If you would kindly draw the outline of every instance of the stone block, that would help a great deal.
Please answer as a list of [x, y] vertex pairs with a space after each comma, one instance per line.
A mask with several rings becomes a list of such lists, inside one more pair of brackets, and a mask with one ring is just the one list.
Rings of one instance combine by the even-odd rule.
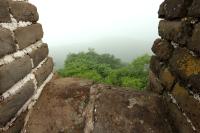
[[10, 10], [14, 18], [18, 21], [23, 21], [27, 22], [28, 21], [33, 22], [37, 22], [39, 18], [38, 11], [37, 13], [37, 8], [33, 5], [27, 2], [21, 1], [11, 1], [9, 2], [10, 4]]
[[153, 73], [158, 77], [159, 77], [160, 71], [162, 67], [162, 65], [160, 61], [157, 56], [152, 56], [150, 62], [150, 68]]
[[165, 0], [160, 6], [158, 13], [159, 14], [159, 18], [163, 18], [172, 20], [173, 19], [182, 18], [187, 16], [187, 9], [190, 5], [192, 2], [192, 0]]
[[195, 25], [194, 28], [193, 33], [191, 39], [188, 44], [187, 47], [191, 50], [199, 54], [200, 54], [200, 44], [199, 46], [200, 42], [200, 23], [199, 23]]
[[173, 133], [195, 133], [197, 132], [193, 130], [190, 124], [182, 113], [181, 109], [180, 111], [176, 104], [174, 104], [172, 100], [169, 96], [165, 96], [166, 102], [166, 106], [168, 109], [168, 119], [171, 124], [172, 130], [173, 128]]
[[196, 127], [197, 132], [200, 132], [200, 125], [199, 121], [200, 115], [200, 105], [199, 101], [196, 100], [193, 96], [189, 94], [187, 89], [181, 86], [177, 83], [174, 88], [172, 94], [175, 98], [180, 107], [186, 114], [192, 122], [194, 126], [195, 127]]
[[193, 17], [200, 17], [200, 1], [198, 0], [193, 0], [193, 2], [188, 11], [188, 16]]
[[183, 21], [173, 21], [161, 20], [159, 24], [159, 35], [164, 39], [169, 40], [167, 41], [172, 41], [181, 45], [185, 45], [188, 41], [189, 40], [192, 33], [192, 27], [187, 22]]
[[34, 67], [38, 67], [36, 66], [42, 61], [48, 56], [48, 51], [49, 53], [47, 44], [43, 44], [41, 47], [33, 51], [29, 54], [30, 56], [33, 60]]
[[47, 78], [51, 73], [53, 70], [53, 59], [49, 57], [45, 63], [34, 73], [38, 84], [38, 87], [42, 85], [42, 84]]
[[10, 30], [3, 28], [0, 27], [0, 58], [6, 55], [6, 54], [10, 54], [16, 51], [16, 45], [15, 47], [14, 37], [13, 39], [12, 34]]
[[154, 92], [158, 94], [162, 94], [162, 93], [164, 89], [162, 86], [160, 81], [152, 71], [150, 71], [149, 74], [149, 87], [150, 91]]
[[176, 74], [176, 77], [178, 77], [182, 80], [188, 80], [191, 76], [195, 75], [199, 75], [200, 73], [200, 61], [198, 57], [194, 57], [192, 54], [190, 54], [189, 50], [188, 50], [184, 48], [179, 48], [175, 50], [172, 57], [169, 62], [170, 70], [171, 68], [172, 72]]
[[43, 30], [41, 24], [35, 24], [25, 27], [21, 27], [15, 30], [14, 32], [17, 43], [18, 41], [19, 48], [20, 50], [25, 48], [38, 41], [41, 40], [42, 36], [43, 38]]
[[160, 60], [168, 60], [171, 56], [173, 51], [173, 47], [168, 41], [160, 39], [156, 39], [153, 45], [152, 50], [157, 56]]
[[0, 0], [0, 23], [6, 23], [11, 22], [11, 20], [9, 10], [9, 5], [7, 0]]
[[25, 76], [31, 72], [32, 68], [32, 66], [31, 61], [29, 56], [28, 55], [14, 61], [9, 64], [1, 66], [0, 69], [0, 94], [4, 93], [6, 91], [16, 83], [20, 80], [24, 78]]
[[1, 128], [5, 126], [7, 123], [8, 122], [13, 118], [14, 118], [16, 114], [22, 107], [33, 94], [35, 89], [34, 90], [34, 86], [33, 81], [31, 81], [27, 82], [22, 88], [21, 91], [9, 99], [8, 99], [2, 103], [0, 105], [0, 126]]
[[159, 78], [160, 76], [160, 80], [162, 84], [165, 88], [166, 90], [170, 91], [171, 90], [173, 85], [175, 81], [175, 78], [169, 70], [170, 69], [166, 68], [162, 70], [161, 70], [160, 74]]

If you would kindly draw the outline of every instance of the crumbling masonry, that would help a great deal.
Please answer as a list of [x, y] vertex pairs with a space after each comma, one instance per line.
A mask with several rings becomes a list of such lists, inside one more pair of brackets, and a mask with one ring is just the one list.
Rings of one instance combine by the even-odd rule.
[[169, 118], [174, 124], [176, 130], [175, 132], [187, 133], [200, 132], [200, 123], [199, 121], [200, 115], [200, 54], [200, 1], [199, 0], [165, 0], [161, 5], [159, 11], [159, 18], [161, 18], [159, 25], [159, 34], [162, 39], [156, 39], [152, 48], [152, 51], [156, 54], [151, 58], [151, 62], [150, 66], [151, 70], [150, 75], [150, 89], [155, 92], [163, 95], [167, 99], [170, 115], [169, 113]]
[[[12, 127], [14, 127], [17, 120], [18, 127], [23, 128], [24, 120], [27, 115], [28, 111], [34, 104], [38, 98], [45, 84], [52, 78], [53, 74], [53, 63], [52, 58], [48, 57], [48, 46], [41, 40], [43, 36], [43, 30], [41, 24], [37, 23], [39, 17], [35, 6], [25, 1], [0, 0], [0, 131], [16, 132], [20, 132], [20, 129], [16, 129], [13, 131]], [[21, 124], [21, 126], [18, 125]]]

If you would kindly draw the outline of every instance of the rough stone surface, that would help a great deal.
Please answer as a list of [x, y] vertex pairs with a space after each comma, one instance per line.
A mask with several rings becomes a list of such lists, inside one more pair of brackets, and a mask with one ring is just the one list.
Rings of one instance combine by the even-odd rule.
[[192, 1], [193, 0], [165, 0], [161, 5], [159, 10], [158, 13], [160, 18], [171, 19], [175, 19], [185, 17], [187, 16], [187, 8], [191, 5]]
[[29, 56], [23, 56], [25, 57], [16, 60], [9, 64], [1, 66], [0, 69], [0, 94], [4, 93], [7, 90], [20, 80], [24, 78], [27, 74], [31, 72], [32, 68], [32, 66], [31, 61]]
[[66, 78], [64, 79], [56, 79], [52, 81], [47, 85], [42, 94], [40, 98], [32, 112], [29, 120], [25, 128], [27, 133], [48, 133], [50, 132], [55, 133], [59, 132], [68, 133], [83, 133], [81, 132], [92, 133], [152, 133], [150, 132], [159, 133], [172, 133], [171, 127], [168, 122], [167, 117], [165, 113], [165, 109], [164, 102], [160, 96], [147, 92], [140, 92], [128, 90], [126, 89], [103, 85], [92, 85], [92, 82], [87, 81], [78, 79], [70, 78]]
[[171, 41], [173, 41], [182, 45], [184, 45], [188, 42], [188, 38], [189, 39], [191, 35], [190, 34], [192, 30], [192, 29], [186, 22], [182, 21], [173, 21], [161, 20], [159, 24], [159, 35], [164, 39]]
[[200, 54], [200, 44], [199, 46], [200, 42], [200, 23], [196, 24], [193, 31], [193, 36], [192, 34], [191, 40], [188, 44], [187, 47], [191, 50], [192, 50], [197, 53]]
[[162, 86], [160, 81], [152, 71], [150, 71], [149, 74], [149, 86], [148, 86], [151, 91], [159, 94], [162, 94], [164, 88], [162, 87], [164, 86]]
[[159, 58], [162, 60], [168, 60], [170, 57], [173, 51], [173, 47], [170, 43], [165, 40], [160, 39], [156, 39], [152, 48], [152, 50], [157, 56]]
[[175, 81], [175, 78], [169, 70], [170, 69], [166, 68], [162, 70], [161, 69], [160, 76], [160, 80], [163, 85], [164, 86], [166, 90], [170, 91], [171, 90], [173, 85]]
[[173, 133], [197, 133], [197, 132], [193, 130], [191, 126], [188, 122], [184, 115], [182, 113], [178, 108], [177, 105], [174, 104], [172, 100], [169, 96], [165, 96], [166, 102], [166, 107], [168, 107], [168, 114], [167, 114], [169, 121], [171, 124], [172, 129]]
[[29, 3], [22, 1], [11, 1], [9, 2], [10, 4], [10, 9], [12, 14], [17, 21], [24, 21], [28, 22], [26, 21], [34, 22], [38, 21], [39, 17], [39, 16], [37, 12], [37, 8], [33, 5]]
[[200, 106], [199, 101], [195, 100], [193, 96], [189, 95], [189, 94], [186, 88], [182, 87], [177, 83], [174, 88], [172, 93], [180, 107], [181, 107], [192, 122], [198, 133], [199, 131], [200, 133], [200, 125], [199, 121], [200, 115]]
[[7, 54], [8, 54], [12, 53], [16, 51], [16, 45], [15, 47], [14, 37], [13, 39], [12, 34], [10, 30], [3, 28], [0, 27], [0, 58], [6, 55]]
[[193, 17], [199, 17], [200, 15], [200, 1], [198, 0], [193, 0], [193, 2], [190, 8], [189, 7], [188, 16]]
[[18, 117], [14, 123], [8, 130], [3, 132], [4, 133], [20, 133], [20, 132], [23, 128], [25, 123], [25, 119], [27, 115], [27, 112], [29, 111], [27, 111], [23, 112], [20, 116], [21, 117]]
[[38, 86], [42, 85], [42, 84], [53, 70], [53, 62], [52, 58], [49, 57], [47, 61], [41, 66], [43, 67], [41, 67], [35, 72], [35, 76], [38, 83]]
[[160, 61], [157, 56], [152, 56], [150, 62], [150, 68], [153, 73], [158, 77], [160, 73], [161, 67], [162, 69], [162, 63], [161, 65]]
[[11, 22], [11, 20], [9, 12], [9, 5], [7, 0], [0, 0], [0, 23], [6, 23]]
[[43, 30], [41, 24], [35, 24], [25, 27], [21, 27], [17, 29], [14, 31], [16, 40], [18, 42], [19, 48], [19, 49], [23, 49], [28, 46], [40, 40], [43, 36]]
[[33, 51], [29, 54], [30, 56], [33, 60], [34, 67], [38, 67], [36, 66], [42, 61], [48, 56], [48, 51], [49, 53], [47, 44], [43, 44], [41, 47]]
[[0, 103], [0, 127], [4, 127], [7, 123], [8, 122], [15, 116], [18, 111], [25, 103], [33, 94], [34, 90], [34, 86], [33, 81], [30, 81], [25, 84], [20, 92], [9, 99], [8, 99], [2, 103]]
[[194, 75], [190, 76], [189, 80], [188, 84], [189, 82], [190, 88], [194, 93], [195, 93], [200, 95], [200, 74], [196, 75]]
[[170, 69], [176, 74], [177, 74], [178, 77], [181, 77], [179, 78], [183, 80], [187, 80], [191, 77], [189, 76], [198, 75], [199, 75], [200, 71], [200, 61], [198, 57], [191, 56], [193, 55], [191, 54], [190, 54], [188, 50], [184, 48], [179, 48], [175, 50], [171, 59], [170, 60]]

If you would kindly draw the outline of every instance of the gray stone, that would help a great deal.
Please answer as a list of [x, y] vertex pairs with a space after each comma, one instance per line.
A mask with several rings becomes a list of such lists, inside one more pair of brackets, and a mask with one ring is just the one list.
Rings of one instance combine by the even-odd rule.
[[173, 47], [168, 41], [160, 39], [157, 39], [154, 43], [153, 48], [152, 46], [152, 50], [157, 56], [159, 58], [162, 60], [168, 60], [171, 56], [173, 51]]
[[12, 34], [10, 30], [3, 28], [0, 27], [0, 58], [6, 55], [6, 54], [10, 54], [16, 51], [16, 45], [15, 47], [14, 37], [13, 39]]
[[2, 103], [0, 105], [0, 126], [1, 128], [5, 126], [7, 123], [8, 122], [13, 118], [14, 118], [14, 117], [19, 110], [33, 94], [34, 92], [34, 86], [33, 81], [30, 81], [28, 82], [23, 86], [21, 91], [20, 92], [9, 99], [8, 99]]
[[192, 50], [198, 54], [200, 54], [200, 44], [199, 46], [200, 42], [200, 23], [196, 24], [194, 27], [193, 34], [190, 41], [189, 42], [187, 46], [190, 50]]
[[190, 39], [190, 34], [192, 34], [192, 28], [189, 24], [184, 21], [173, 21], [161, 20], [159, 24], [159, 35], [164, 39], [178, 43], [181, 45], [185, 45], [188, 41], [189, 37]]
[[34, 67], [37, 67], [38, 64], [48, 56], [48, 51], [49, 53], [47, 44], [43, 44], [41, 47], [33, 51], [29, 54], [30, 56], [33, 60]]
[[192, 2], [192, 0], [165, 0], [160, 6], [160, 8], [158, 12], [159, 16], [159, 18], [173, 19], [182, 18], [187, 16], [187, 9], [190, 5]]
[[34, 43], [40, 40], [43, 36], [43, 30], [41, 24], [35, 24], [25, 27], [23, 27], [19, 28], [14, 31], [16, 39], [17, 43], [18, 41], [19, 49], [23, 49], [28, 46], [29, 46]]
[[10, 1], [10, 9], [12, 14], [17, 21], [24, 21], [37, 22], [39, 18], [39, 16], [37, 12], [37, 8], [33, 5], [27, 2], [21, 1]]
[[38, 84], [38, 87], [42, 85], [42, 84], [47, 78], [53, 70], [53, 62], [52, 58], [49, 57], [45, 63], [35, 72], [35, 76]]
[[9, 10], [9, 5], [7, 0], [0, 0], [0, 23], [6, 23], [11, 22], [11, 20]]
[[25, 57], [18, 59], [9, 64], [1, 66], [0, 69], [0, 94], [4, 93], [6, 91], [16, 83], [20, 80], [24, 78], [27, 74], [31, 72], [32, 68], [32, 66], [31, 61], [29, 56], [25, 56]]

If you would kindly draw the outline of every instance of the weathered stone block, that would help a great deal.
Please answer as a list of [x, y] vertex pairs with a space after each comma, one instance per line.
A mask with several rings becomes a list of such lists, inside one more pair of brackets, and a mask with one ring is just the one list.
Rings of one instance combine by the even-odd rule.
[[163, 85], [164, 85], [165, 89], [167, 89], [169, 92], [171, 90], [173, 85], [175, 81], [175, 78], [169, 70], [168, 68], [163, 69], [165, 70], [161, 70], [160, 75], [160, 80]]
[[22, 113], [16, 120], [13, 124], [7, 131], [3, 132], [4, 133], [20, 133], [21, 131], [24, 127], [26, 117], [28, 113], [28, 111], [26, 111]]
[[160, 8], [158, 12], [159, 16], [159, 18], [174, 19], [185, 17], [187, 16], [187, 9], [190, 5], [192, 2], [192, 0], [165, 0], [160, 6]]
[[193, 55], [188, 52], [190, 51], [184, 48], [179, 48], [175, 50], [172, 57], [169, 62], [170, 65], [170, 69], [179, 77], [183, 80], [187, 80], [191, 77], [189, 76], [198, 75], [200, 74], [200, 61], [198, 57], [191, 56]]
[[168, 41], [160, 39], [159, 39], [155, 40], [155, 41], [153, 45], [152, 50], [157, 56], [159, 58], [162, 60], [168, 60], [172, 54], [173, 50], [173, 47]]
[[48, 51], [49, 53], [47, 44], [43, 44], [41, 47], [33, 51], [29, 54], [30, 56], [33, 60], [34, 67], [35, 67], [43, 60], [48, 56]]
[[13, 118], [14, 118], [14, 117], [19, 110], [33, 94], [34, 92], [34, 86], [33, 81], [30, 81], [28, 82], [23, 86], [21, 91], [20, 92], [9, 99], [0, 104], [0, 127], [4, 127], [7, 123], [8, 122]]
[[6, 23], [11, 22], [11, 20], [9, 10], [9, 5], [7, 0], [0, 0], [0, 23]]
[[163, 38], [170, 41], [173, 41], [182, 45], [185, 45], [188, 41], [189, 37], [190, 39], [190, 34], [192, 34], [192, 29], [190, 25], [183, 21], [173, 21], [161, 20], [159, 24], [159, 35]]
[[186, 88], [182, 87], [177, 83], [174, 88], [172, 93], [176, 100], [179, 105], [183, 110], [192, 122], [196, 128], [197, 132], [200, 132], [200, 125], [199, 121], [200, 115], [200, 105], [199, 101], [197, 101], [194, 97], [189, 94]]
[[25, 27], [23, 27], [19, 28], [14, 31], [16, 39], [17, 43], [18, 41], [19, 49], [23, 49], [28, 46], [29, 46], [34, 43], [40, 40], [43, 36], [43, 30], [41, 24], [35, 24]]
[[13, 39], [12, 34], [10, 30], [3, 28], [0, 27], [0, 58], [6, 55], [7, 54], [8, 54], [12, 53], [16, 51], [16, 45], [15, 47], [14, 37]]
[[190, 50], [192, 50], [197, 53], [200, 54], [200, 44], [199, 46], [200, 42], [200, 23], [196, 24], [194, 27], [193, 34], [190, 41], [189, 42], [187, 46]]
[[20, 80], [24, 78], [27, 74], [31, 72], [32, 68], [32, 66], [31, 61], [29, 56], [23, 56], [25, 57], [16, 60], [11, 63], [0, 67], [0, 94], [4, 93], [6, 91], [16, 83]]
[[34, 73], [37, 81], [38, 83], [38, 87], [42, 85], [42, 84], [50, 74], [53, 70], [53, 62], [52, 58], [49, 57], [45, 63]]
[[152, 71], [150, 71], [149, 74], [149, 89], [153, 92], [157, 93], [158, 94], [162, 94], [162, 93], [164, 89], [162, 86], [160, 81]]
[[193, 0], [193, 2], [189, 9], [188, 14], [188, 16], [193, 17], [199, 17], [200, 15], [200, 1], [198, 0]]
[[150, 62], [150, 68], [153, 73], [158, 77], [160, 73], [160, 71], [162, 67], [162, 65], [160, 61], [157, 56], [152, 56]]
[[10, 9], [12, 14], [17, 21], [27, 21], [34, 22], [38, 21], [39, 17], [38, 13], [37, 12], [37, 8], [33, 5], [27, 2], [21, 1], [10, 1]]
[[194, 75], [190, 76], [189, 80], [188, 84], [189, 82], [190, 88], [194, 93], [195, 93], [200, 95], [200, 74], [196, 74], [198, 75]]
[[168, 119], [171, 124], [172, 130], [173, 128], [173, 133], [195, 133], [197, 132], [193, 130], [190, 124], [182, 113], [182, 111], [178, 109], [177, 105], [173, 103], [172, 98], [171, 100], [169, 96], [165, 96], [166, 102], [166, 106], [168, 109]]

